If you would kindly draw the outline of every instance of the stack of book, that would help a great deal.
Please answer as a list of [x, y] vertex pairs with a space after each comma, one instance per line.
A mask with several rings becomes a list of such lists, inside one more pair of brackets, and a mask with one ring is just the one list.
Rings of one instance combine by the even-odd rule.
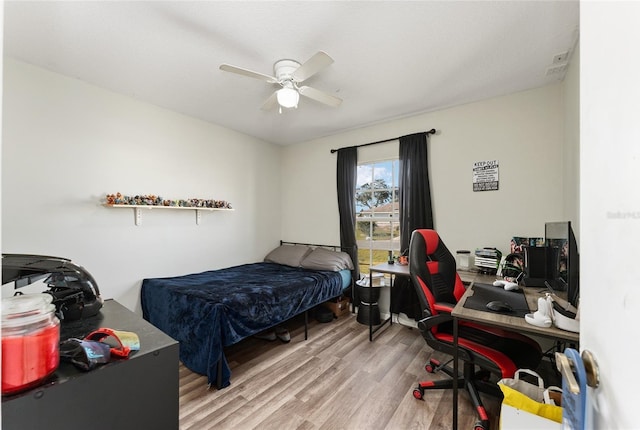
[[501, 260], [502, 254], [498, 249], [494, 248], [483, 248], [475, 250], [475, 266], [483, 273], [494, 275], [496, 275], [499, 264]]

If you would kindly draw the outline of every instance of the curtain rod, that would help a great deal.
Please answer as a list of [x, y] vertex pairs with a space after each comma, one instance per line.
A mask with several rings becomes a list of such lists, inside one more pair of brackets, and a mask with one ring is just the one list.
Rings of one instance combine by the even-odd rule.
[[[394, 138], [373, 142], [357, 145], [346, 147], [340, 149], [351, 148], [355, 148], [367, 146], [382, 143], [384, 143], [400, 139], [400, 137], [395, 137], [397, 138]], [[435, 134], [436, 130], [435, 129], [431, 129], [431, 130], [425, 132], [428, 134]], [[338, 149], [331, 149], [329, 152], [334, 153], [338, 151]]]

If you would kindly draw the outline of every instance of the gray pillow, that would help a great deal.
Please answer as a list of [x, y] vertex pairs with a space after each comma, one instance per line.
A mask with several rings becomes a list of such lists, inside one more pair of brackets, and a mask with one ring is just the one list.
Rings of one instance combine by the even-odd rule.
[[294, 245], [282, 245], [272, 250], [265, 258], [264, 261], [295, 267], [299, 267], [302, 260], [306, 255], [312, 251], [312, 248], [306, 246]]
[[308, 254], [302, 261], [300, 265], [304, 268], [314, 270], [338, 271], [348, 269], [352, 271], [354, 267], [350, 257], [347, 253], [339, 251], [332, 251], [325, 248], [316, 248]]

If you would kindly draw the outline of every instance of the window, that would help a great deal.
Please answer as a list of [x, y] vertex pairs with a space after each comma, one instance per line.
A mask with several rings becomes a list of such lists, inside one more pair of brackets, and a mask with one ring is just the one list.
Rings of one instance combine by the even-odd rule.
[[399, 160], [393, 159], [370, 163], [359, 164], [357, 169], [358, 177], [356, 187], [356, 235], [359, 251], [358, 257], [361, 273], [368, 273], [371, 266], [388, 261], [390, 250], [396, 257], [400, 252], [400, 237], [398, 191], [398, 182]]

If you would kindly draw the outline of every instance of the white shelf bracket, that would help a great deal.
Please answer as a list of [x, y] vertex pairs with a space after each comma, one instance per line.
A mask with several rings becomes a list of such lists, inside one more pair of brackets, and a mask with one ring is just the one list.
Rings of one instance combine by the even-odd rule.
[[135, 225], [137, 226], [141, 225], [142, 221], [142, 212], [140, 208], [136, 207], [134, 209]]
[[162, 209], [169, 210], [194, 210], [196, 217], [196, 224], [199, 225], [202, 217], [202, 212], [219, 211], [232, 211], [235, 209], [227, 208], [218, 208], [196, 207], [187, 207], [165, 206], [143, 205], [130, 205], [104, 204], [104, 206], [112, 208], [117, 208], [134, 209], [134, 217], [135, 225], [138, 226], [142, 224], [142, 212], [145, 210], [157, 209], [158, 210]]

